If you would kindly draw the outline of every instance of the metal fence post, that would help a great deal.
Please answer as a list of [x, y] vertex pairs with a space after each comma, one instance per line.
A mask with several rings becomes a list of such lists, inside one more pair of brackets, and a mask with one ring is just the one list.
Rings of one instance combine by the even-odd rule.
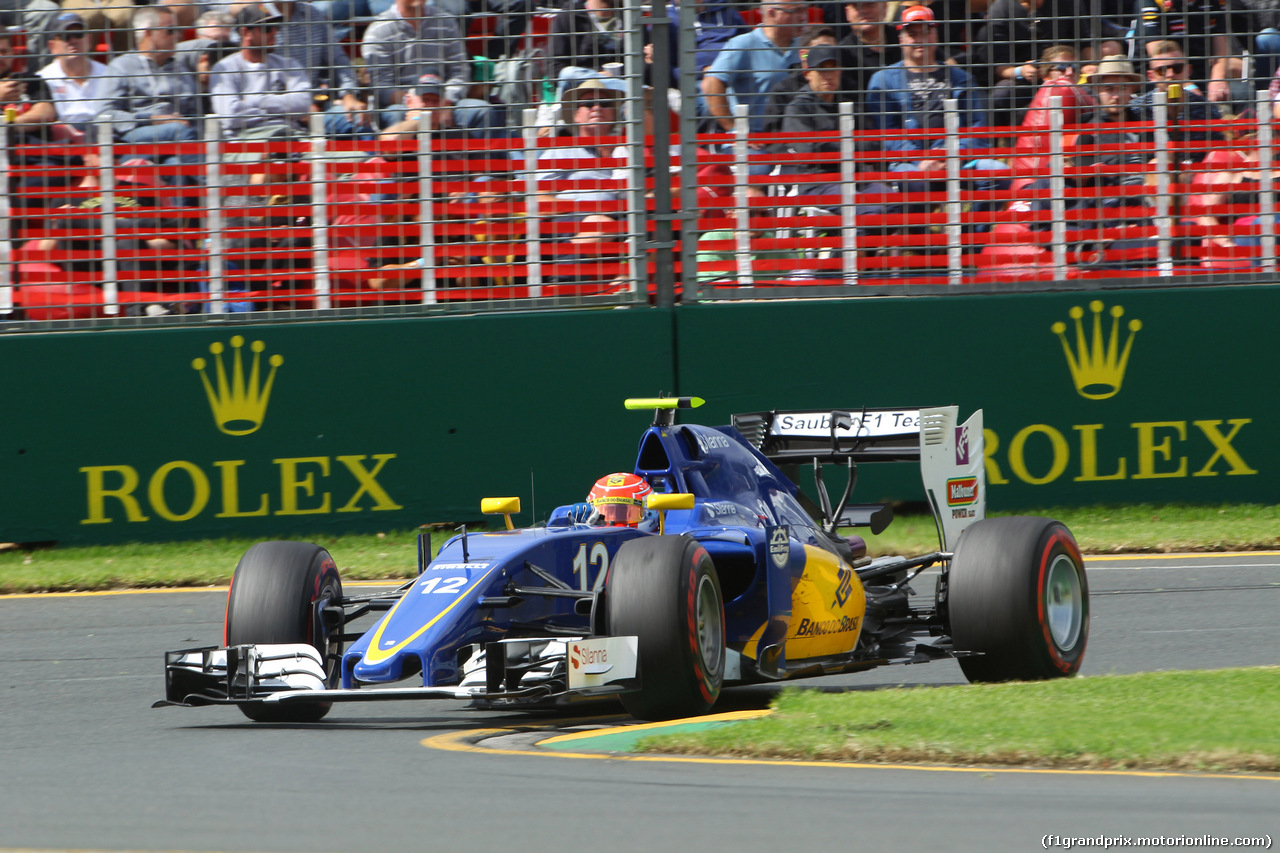
[[225, 239], [223, 235], [224, 224], [223, 205], [223, 177], [221, 167], [220, 123], [216, 116], [208, 115], [205, 121], [205, 166], [206, 189], [204, 197], [208, 235], [205, 241], [209, 277], [208, 286], [209, 296], [208, 313], [219, 314], [226, 312], [224, 296], [226, 290]]
[[1065, 185], [1065, 167], [1062, 100], [1061, 95], [1050, 98], [1050, 203], [1051, 213], [1052, 259], [1054, 280], [1061, 281], [1066, 279], [1066, 258]]
[[94, 124], [100, 162], [98, 167], [102, 222], [102, 263], [103, 277], [102, 286], [104, 315], [119, 315], [118, 255], [117, 226], [115, 199], [115, 179], [113, 133], [113, 124], [107, 119]]
[[697, 198], [697, 168], [698, 152], [696, 137], [698, 129], [697, 102], [698, 70], [695, 66], [696, 38], [696, 3], [678, 4], [677, 50], [679, 55], [677, 64], [680, 70], [679, 89], [681, 97], [680, 122], [680, 198], [679, 211], [674, 215], [681, 224], [679, 245], [681, 298], [686, 305], [697, 302], [701, 293], [701, 286], [696, 272], [697, 224], [700, 214]]
[[858, 256], [856, 192], [856, 146], [854, 140], [855, 124], [852, 102], [844, 101], [839, 104], [841, 187], [841, 239], [842, 274], [844, 285], [853, 286], [858, 285]]
[[12, 259], [12, 245], [10, 192], [13, 184], [8, 144], [9, 136], [6, 127], [0, 131], [0, 315], [12, 314], [14, 306], [13, 297], [14, 270]]
[[1157, 232], [1157, 274], [1161, 276], [1173, 275], [1170, 165], [1167, 94], [1156, 90], [1153, 94], [1155, 129], [1154, 133], [1157, 189], [1155, 204], [1156, 210], [1154, 218]]
[[542, 280], [541, 246], [537, 181], [538, 141], [536, 121], [537, 109], [525, 109], [523, 113], [523, 179], [525, 183], [525, 196], [527, 237], [526, 276], [530, 296], [540, 296]]
[[945, 99], [944, 104], [944, 117], [946, 164], [946, 227], [948, 266], [948, 283], [954, 285], [962, 283], [963, 269], [962, 264], [963, 256], [961, 218], [962, 213], [960, 197], [960, 144], [959, 131], [960, 119], [957, 99]]
[[421, 302], [425, 305], [437, 304], [437, 292], [438, 282], [436, 258], [436, 219], [434, 203], [434, 184], [432, 142], [432, 112], [424, 109], [420, 114], [416, 137], [418, 147], [419, 241], [423, 266], [421, 280], [422, 295]]
[[1274, 108], [1272, 99], [1268, 89], [1258, 91], [1256, 112], [1259, 180], [1259, 204], [1260, 244], [1262, 269], [1270, 274], [1277, 270], [1276, 251], [1275, 200], [1273, 173], [1273, 120]]
[[323, 112], [310, 114], [309, 121], [310, 140], [307, 153], [310, 169], [311, 216], [313, 281], [316, 308], [322, 310], [330, 308], [332, 283], [329, 246], [329, 225], [326, 171], [326, 156], [327, 152]]
[[[642, 86], [643, 66], [643, 31], [638, 25], [640, 7], [625, 2], [621, 9], [621, 25], [624, 36], [623, 80], [625, 89], [624, 104], [630, 105], [623, 126], [627, 167], [623, 196], [627, 201], [625, 242], [627, 246], [628, 292], [636, 294], [647, 290], [648, 272], [648, 218], [646, 208], [644, 170], [644, 106]], [[660, 3], [657, 10], [666, 12]], [[657, 102], [657, 90], [652, 96]], [[659, 146], [655, 137], [655, 151]], [[655, 118], [658, 111], [655, 104]]]
[[740, 287], [750, 287], [753, 283], [752, 270], [750, 216], [750, 198], [748, 191], [749, 165], [748, 161], [749, 143], [749, 128], [748, 107], [742, 103], [733, 106], [734, 117], [733, 170], [735, 181], [735, 257], [737, 272], [737, 282]]

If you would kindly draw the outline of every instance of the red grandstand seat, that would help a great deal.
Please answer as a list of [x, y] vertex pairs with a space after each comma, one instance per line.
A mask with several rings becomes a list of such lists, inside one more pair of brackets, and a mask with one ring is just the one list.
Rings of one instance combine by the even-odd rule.
[[[54, 264], [26, 263], [18, 265], [18, 276], [21, 283], [17, 290], [16, 301], [23, 309], [29, 320], [56, 320], [79, 319], [103, 316], [103, 295], [100, 289], [94, 285], [81, 283], [65, 283], [65, 273]], [[62, 278], [62, 283], [26, 283], [43, 281], [51, 282]]]

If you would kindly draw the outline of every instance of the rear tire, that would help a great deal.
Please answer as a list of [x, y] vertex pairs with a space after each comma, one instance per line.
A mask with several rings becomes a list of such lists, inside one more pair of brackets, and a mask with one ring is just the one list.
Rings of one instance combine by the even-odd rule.
[[[327, 688], [337, 686], [342, 651], [341, 626], [330, 632], [318, 612], [317, 601], [339, 602], [342, 597], [341, 581], [334, 560], [325, 549], [310, 543], [278, 541], [257, 543], [245, 553], [237, 566], [228, 596], [224, 639], [225, 645], [295, 643], [311, 644], [325, 659]], [[250, 719], [265, 722], [317, 722], [329, 712], [332, 702], [285, 704], [246, 703], [239, 706]]]
[[945, 605], [955, 650], [981, 652], [978, 656], [959, 658], [961, 668], [970, 682], [995, 682], [1015, 680], [1039, 680], [1073, 675], [1079, 670], [1086, 647], [1089, 628], [1088, 584], [1078, 547], [1066, 526], [1051, 519], [1030, 516], [981, 520], [964, 531], [950, 564]]
[[651, 536], [629, 541], [620, 547], [609, 569], [606, 600], [608, 631], [615, 636], [637, 636], [641, 691], [620, 696], [625, 709], [637, 719], [657, 721], [704, 714], [714, 705], [724, 680], [725, 630], [722, 598], [716, 570], [706, 550], [695, 540], [677, 536]]

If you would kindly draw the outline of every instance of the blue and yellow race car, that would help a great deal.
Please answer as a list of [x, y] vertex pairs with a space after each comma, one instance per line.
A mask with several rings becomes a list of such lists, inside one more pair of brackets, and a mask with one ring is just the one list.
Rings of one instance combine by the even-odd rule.
[[[486, 498], [482, 510], [506, 518], [506, 529], [455, 535], [430, 559], [428, 536], [419, 537], [419, 574], [392, 594], [345, 596], [335, 560], [320, 546], [296, 542], [260, 542], [242, 556], [229, 591], [222, 645], [166, 653], [166, 705], [234, 704], [255, 721], [316, 721], [336, 702], [448, 697], [491, 708], [556, 707], [615, 694], [637, 719], [661, 720], [707, 713], [726, 684], [785, 680], [955, 657], [970, 681], [1030, 680], [1072, 675], [1081, 665], [1089, 629], [1088, 587], [1079, 549], [1065, 525], [1040, 516], [986, 519], [981, 410], [960, 424], [957, 408], [772, 411], [735, 415], [730, 426], [677, 424], [675, 412], [701, 404], [697, 397], [627, 400], [628, 407], [657, 413], [641, 437], [632, 479], [643, 480], [647, 514], [634, 523], [608, 525], [572, 506], [557, 508], [544, 526], [515, 530], [509, 516], [519, 511], [519, 498]], [[869, 558], [857, 528], [879, 533], [893, 518], [888, 504], [849, 504], [859, 465], [877, 461], [919, 461], [926, 500], [938, 521], [939, 550], [922, 556]], [[847, 481], [834, 505], [823, 478], [828, 465], [843, 468]], [[911, 582], [931, 566], [939, 569], [931, 594], [916, 595]], [[818, 499], [811, 499], [795, 485], [801, 467], [811, 467]], [[367, 631], [350, 633], [348, 625], [368, 613], [381, 614]]]

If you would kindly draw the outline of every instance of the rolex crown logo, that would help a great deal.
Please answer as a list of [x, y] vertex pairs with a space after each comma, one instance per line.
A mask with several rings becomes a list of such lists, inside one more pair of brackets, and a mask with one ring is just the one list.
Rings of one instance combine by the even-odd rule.
[[1050, 328], [1061, 341], [1075, 387], [1080, 395], [1092, 401], [1110, 398], [1119, 392], [1136, 332], [1142, 328], [1141, 320], [1133, 319], [1127, 323], [1129, 333], [1121, 351], [1119, 342], [1121, 319], [1125, 310], [1117, 304], [1109, 310], [1112, 320], [1109, 336], [1104, 339], [1102, 328], [1103, 302], [1096, 300], [1090, 303], [1089, 308], [1092, 313], [1091, 335], [1086, 335], [1083, 320], [1084, 310], [1078, 306], [1071, 308], [1069, 313], [1075, 328], [1075, 349], [1073, 350], [1066, 334], [1066, 323], [1055, 322]]
[[223, 433], [236, 436], [245, 435], [256, 431], [264, 420], [274, 378], [277, 370], [284, 360], [281, 355], [273, 355], [267, 360], [271, 368], [264, 383], [261, 376], [261, 362], [265, 344], [261, 341], [255, 341], [250, 345], [253, 355], [249, 376], [246, 380], [242, 355], [245, 338], [237, 334], [231, 338], [230, 344], [234, 354], [229, 378], [223, 357], [224, 345], [220, 342], [212, 343], [209, 348], [214, 358], [216, 377], [212, 382], [206, 369], [207, 363], [203, 357], [194, 359], [191, 366], [200, 373], [216, 425]]

